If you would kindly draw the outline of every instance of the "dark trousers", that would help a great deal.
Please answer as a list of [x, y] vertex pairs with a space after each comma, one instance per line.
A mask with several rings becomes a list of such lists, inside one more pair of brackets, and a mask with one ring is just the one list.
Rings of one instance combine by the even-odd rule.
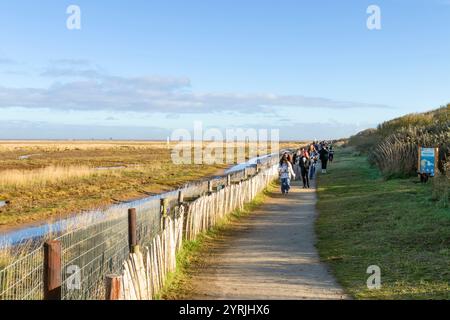
[[309, 182], [308, 169], [304, 168], [301, 168], [301, 173], [303, 184], [304, 187], [308, 187], [309, 189]]
[[328, 159], [323, 159], [322, 161], [321, 159], [322, 169], [325, 169], [326, 171], [327, 167]]

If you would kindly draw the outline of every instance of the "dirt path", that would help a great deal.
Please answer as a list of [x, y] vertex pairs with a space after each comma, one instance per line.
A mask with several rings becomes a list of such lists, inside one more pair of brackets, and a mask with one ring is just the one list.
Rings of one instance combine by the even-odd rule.
[[315, 246], [314, 222], [317, 214], [315, 208], [316, 197], [315, 189], [303, 189], [296, 181], [288, 196], [283, 196], [278, 192], [269, 196], [264, 204], [250, 216], [238, 222], [220, 239], [212, 243], [207, 252], [202, 254], [201, 265], [196, 265], [191, 272], [189, 283], [189, 295], [182, 298], [193, 299], [342, 299], [347, 298], [342, 290], [337, 284], [325, 265], [320, 262]]

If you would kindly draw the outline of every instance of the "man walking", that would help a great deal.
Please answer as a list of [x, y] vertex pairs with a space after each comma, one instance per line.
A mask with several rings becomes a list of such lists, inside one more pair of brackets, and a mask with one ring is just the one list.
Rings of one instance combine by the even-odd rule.
[[328, 148], [325, 144], [320, 150], [319, 153], [319, 159], [321, 160], [322, 168], [322, 173], [326, 173], [327, 165], [329, 157], [329, 153]]

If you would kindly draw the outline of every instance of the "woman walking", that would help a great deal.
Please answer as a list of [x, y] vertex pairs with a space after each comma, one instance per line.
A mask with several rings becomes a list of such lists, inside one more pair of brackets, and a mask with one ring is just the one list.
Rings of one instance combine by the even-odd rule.
[[304, 188], [310, 188], [309, 179], [309, 175], [308, 177], [310, 165], [310, 159], [307, 152], [303, 149], [301, 154], [299, 164], [300, 162], [300, 168], [303, 185]]
[[280, 166], [281, 166], [284, 160], [285, 160], [291, 163], [292, 165], [292, 161], [291, 156], [288, 152], [284, 152], [281, 158], [280, 159]]
[[295, 174], [293, 170], [291, 162], [289, 161], [287, 156], [285, 157], [286, 154], [284, 154], [280, 161], [279, 172], [281, 186], [281, 190], [282, 194], [288, 194], [288, 193], [290, 189], [290, 182], [291, 176], [294, 180], [295, 178]]
[[309, 151], [310, 159], [310, 160], [309, 179], [312, 180], [314, 179], [316, 168], [316, 164], [318, 160], [318, 156], [319, 156], [313, 143], [312, 145], [311, 143]]

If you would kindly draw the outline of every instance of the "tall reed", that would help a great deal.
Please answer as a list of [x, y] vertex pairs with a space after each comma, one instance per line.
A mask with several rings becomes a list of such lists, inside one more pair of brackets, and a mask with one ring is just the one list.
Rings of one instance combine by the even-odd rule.
[[413, 175], [417, 173], [418, 146], [429, 147], [439, 147], [441, 150], [440, 154], [443, 155], [440, 160], [439, 166], [442, 171], [445, 159], [450, 149], [450, 130], [444, 128], [440, 129], [434, 126], [429, 128], [410, 127], [399, 131], [389, 136], [377, 145], [369, 154], [369, 160], [373, 163], [378, 166], [383, 175], [387, 177], [405, 177]]
[[[87, 166], [60, 166], [52, 165], [47, 167], [30, 170], [16, 170], [18, 169], [0, 171], [0, 187], [11, 187], [38, 186], [42, 186], [51, 183], [59, 182], [74, 178], [81, 178], [95, 175], [106, 174], [110, 174], [112, 170], [100, 170]], [[114, 168], [114, 170], [118, 170], [122, 168]]]

